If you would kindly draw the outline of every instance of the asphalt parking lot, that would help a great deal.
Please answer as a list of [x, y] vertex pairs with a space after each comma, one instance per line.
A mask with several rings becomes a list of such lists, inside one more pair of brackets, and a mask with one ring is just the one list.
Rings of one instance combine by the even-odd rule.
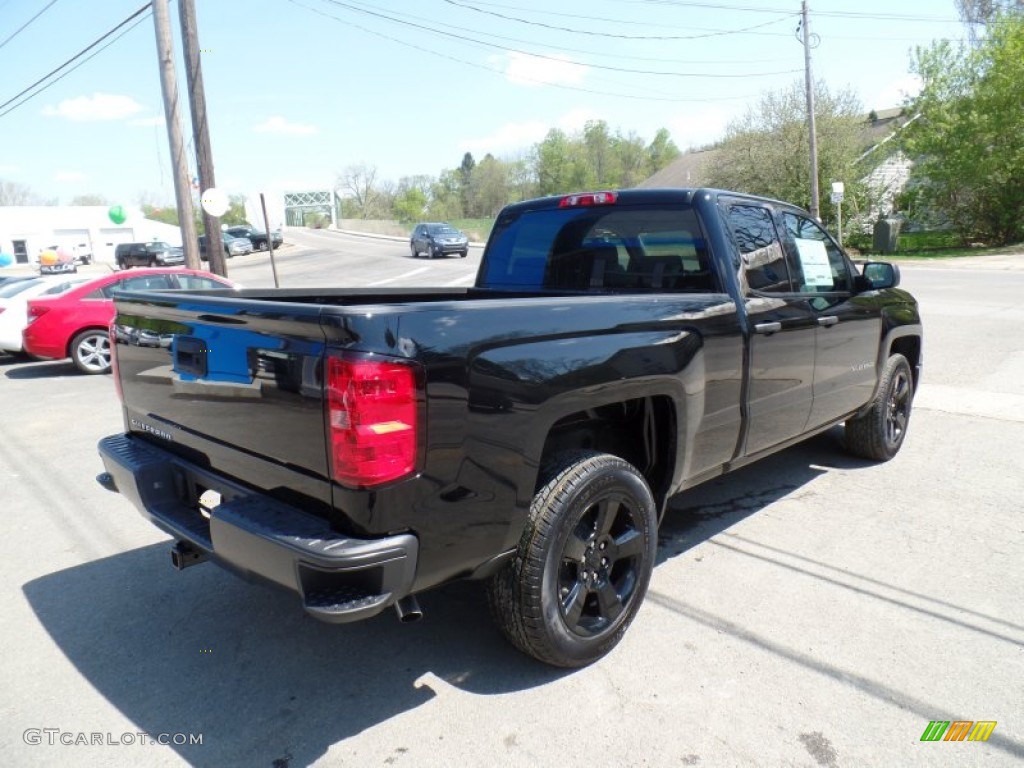
[[[1024, 272], [1014, 261], [904, 267], [903, 285], [919, 297], [925, 321], [925, 376], [902, 453], [878, 466], [845, 455], [838, 429], [676, 498], [661, 531], [658, 562], [646, 604], [618, 649], [591, 668], [571, 672], [543, 667], [513, 651], [492, 627], [479, 586], [458, 583], [423, 596], [424, 621], [402, 626], [390, 612], [362, 624], [334, 627], [306, 618], [291, 596], [241, 581], [210, 565], [173, 572], [168, 539], [139, 516], [127, 501], [98, 487], [96, 441], [121, 427], [120, 411], [110, 377], [78, 376], [69, 362], [23, 362], [0, 356], [0, 483], [9, 549], [0, 568], [0, 753], [10, 765], [409, 766], [492, 765], [527, 766], [1017, 766], [1024, 760], [1024, 453], [1024, 342], [1020, 337]], [[322, 234], [281, 252], [281, 274], [288, 285], [310, 284], [343, 260], [352, 284], [457, 284], [473, 273], [479, 250], [465, 260], [413, 261], [404, 243], [376, 245], [364, 260], [339, 255]], [[987, 742], [921, 742], [923, 731], [934, 721], [996, 721]], [[232, 260], [232, 276], [249, 286], [269, 284], [264, 255]], [[339, 236], [337, 248], [361, 248]]]

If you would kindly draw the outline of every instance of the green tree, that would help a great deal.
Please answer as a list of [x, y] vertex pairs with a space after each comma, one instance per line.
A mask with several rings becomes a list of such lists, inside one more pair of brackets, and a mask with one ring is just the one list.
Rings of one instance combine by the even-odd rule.
[[654, 138], [647, 147], [648, 163], [648, 175], [652, 175], [677, 159], [681, 154], [679, 149], [673, 142], [667, 129], [661, 128], [657, 132]]
[[967, 26], [971, 41], [977, 43], [983, 36], [984, 31], [997, 20], [1002, 14], [1024, 13], [1024, 0], [955, 0], [957, 9], [961, 19]]
[[245, 209], [246, 196], [242, 195], [229, 195], [229, 209], [220, 219], [221, 223], [229, 226], [243, 224], [247, 224]]
[[508, 183], [508, 164], [495, 158], [489, 153], [474, 167], [470, 181], [468, 197], [472, 206], [466, 213], [472, 217], [488, 217], [496, 215], [500, 208], [509, 202]]
[[463, 217], [463, 186], [461, 169], [447, 169], [442, 172], [432, 186], [428, 204], [428, 217], [437, 220], [449, 220]]
[[[178, 213], [176, 207], [172, 206], [159, 206], [147, 203], [140, 205], [145, 218], [177, 226], [179, 225]], [[203, 231], [198, 228], [197, 232]]]
[[914, 161], [912, 172], [920, 203], [945, 216], [964, 241], [980, 240], [1000, 245], [1024, 240], [1024, 104], [1024, 16], [1002, 16], [975, 49], [941, 42], [916, 52], [913, 68], [923, 81], [922, 91], [908, 105], [915, 118], [902, 133], [902, 145]]
[[107, 205], [108, 201], [103, 195], [94, 193], [90, 194], [84, 194], [75, 196], [71, 200], [70, 205], [75, 206], [98, 206]]
[[426, 175], [419, 175], [408, 177], [403, 177], [399, 182], [396, 189], [392, 209], [394, 217], [404, 224], [422, 220], [427, 210], [430, 196], [434, 182], [432, 178]]
[[343, 201], [343, 215], [347, 218], [374, 218], [381, 208], [380, 200], [381, 192], [377, 179], [377, 167], [360, 163], [347, 166], [338, 177], [338, 187], [345, 193]]
[[0, 206], [52, 206], [57, 205], [57, 199], [46, 200], [33, 193], [30, 187], [22, 183], [0, 179]]
[[469, 200], [469, 190], [473, 173], [476, 166], [476, 162], [473, 156], [470, 152], [466, 152], [459, 167], [460, 200], [463, 210], [467, 210], [471, 207]]
[[[708, 169], [708, 183], [713, 186], [777, 198], [810, 207], [810, 162], [804, 86], [802, 80], [783, 90], [768, 93], [741, 118], [728, 126], [718, 160]], [[815, 83], [815, 112], [818, 149], [819, 181], [841, 180], [846, 184], [846, 200], [862, 198], [865, 194], [863, 180], [864, 170], [857, 165], [864, 148], [861, 106], [850, 89], [833, 95], [821, 81]], [[825, 195], [821, 198], [821, 217], [829, 221], [834, 216], [833, 205]]]

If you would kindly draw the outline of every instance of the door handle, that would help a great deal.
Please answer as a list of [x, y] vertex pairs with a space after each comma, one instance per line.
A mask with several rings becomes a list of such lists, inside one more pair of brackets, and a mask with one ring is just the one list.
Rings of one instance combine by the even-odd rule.
[[836, 316], [826, 316], [818, 318], [818, 325], [824, 327], [830, 327], [839, 323], [839, 318]]
[[755, 332], [765, 334], [771, 334], [782, 330], [782, 326], [781, 322], [768, 322], [762, 323], [755, 324], [754, 328]]

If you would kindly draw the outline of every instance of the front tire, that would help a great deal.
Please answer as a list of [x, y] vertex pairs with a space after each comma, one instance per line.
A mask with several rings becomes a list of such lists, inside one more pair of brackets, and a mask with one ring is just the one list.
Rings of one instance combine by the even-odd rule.
[[268, 249], [268, 245], [267, 241], [260, 241], [257, 246], [258, 250], [263, 251], [269, 250]]
[[96, 329], [90, 329], [81, 332], [75, 336], [70, 345], [70, 355], [76, 368], [81, 372], [87, 374], [102, 374], [111, 371], [111, 356], [109, 334], [106, 330]]
[[878, 391], [867, 413], [860, 417], [848, 420], [845, 425], [845, 443], [847, 450], [855, 455], [877, 461], [888, 461], [897, 454], [904, 440], [909, 421], [914, 391], [911, 368], [906, 358], [900, 354], [894, 354], [889, 357], [883, 370]]
[[411, 257], [414, 258], [418, 258], [419, 256], [419, 252], [415, 244], [410, 243]]
[[560, 667], [581, 667], [600, 659], [620, 641], [644, 599], [655, 560], [657, 539], [657, 509], [646, 481], [632, 465], [612, 455], [586, 451], [563, 456], [534, 497], [517, 553], [489, 582], [488, 596], [492, 614], [503, 633], [521, 651], [543, 662]]

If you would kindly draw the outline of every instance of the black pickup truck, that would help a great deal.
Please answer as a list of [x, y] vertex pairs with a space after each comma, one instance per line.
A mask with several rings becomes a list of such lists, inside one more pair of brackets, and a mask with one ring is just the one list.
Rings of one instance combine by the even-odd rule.
[[211, 559], [247, 577], [260, 577], [295, 591], [309, 614], [331, 623], [374, 616], [391, 604], [404, 621], [420, 617], [416, 594], [454, 579], [486, 579], [494, 616], [506, 636], [521, 650], [551, 665], [581, 666], [603, 656], [620, 640], [644, 598], [656, 556], [657, 527], [670, 496], [844, 422], [847, 447], [860, 456], [883, 461], [894, 457], [904, 439], [922, 360], [922, 329], [916, 301], [898, 286], [898, 269], [880, 261], [857, 267], [808, 213], [784, 203], [714, 189], [601, 192], [540, 199], [507, 206], [497, 217], [474, 287], [459, 289], [252, 289], [235, 292], [120, 293], [110, 336], [126, 431], [101, 440], [102, 484], [125, 495], [147, 518], [175, 538], [171, 559], [178, 569]]

